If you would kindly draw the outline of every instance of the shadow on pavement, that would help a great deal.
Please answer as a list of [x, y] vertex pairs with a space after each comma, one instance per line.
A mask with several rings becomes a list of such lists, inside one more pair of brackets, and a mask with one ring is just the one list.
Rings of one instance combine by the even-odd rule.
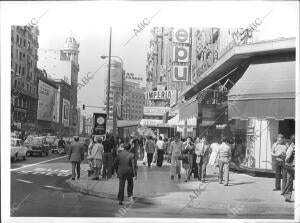
[[239, 185], [248, 184], [257, 183], [255, 182], [241, 182], [237, 183], [231, 183], [227, 186], [234, 186]]

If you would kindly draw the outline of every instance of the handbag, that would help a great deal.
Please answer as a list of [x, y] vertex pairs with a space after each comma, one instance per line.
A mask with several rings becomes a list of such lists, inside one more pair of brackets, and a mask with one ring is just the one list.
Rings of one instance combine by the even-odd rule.
[[178, 156], [178, 160], [182, 160], [183, 162], [187, 162], [188, 160], [187, 154], [182, 154], [182, 153]]

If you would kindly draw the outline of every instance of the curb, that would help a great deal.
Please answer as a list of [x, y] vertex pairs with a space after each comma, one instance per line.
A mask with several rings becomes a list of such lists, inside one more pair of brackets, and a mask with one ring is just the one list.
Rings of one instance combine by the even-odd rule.
[[114, 194], [109, 194], [101, 192], [96, 192], [92, 190], [87, 187], [83, 187], [81, 186], [77, 183], [75, 183], [77, 181], [74, 181], [74, 183], [69, 179], [67, 181], [66, 179], [66, 184], [76, 191], [84, 194], [93, 196], [103, 198], [114, 200], [117, 200], [117, 196]]
[[[74, 181], [74, 184], [69, 178], [67, 181], [66, 179], [66, 184], [76, 191], [86, 195], [88, 195], [96, 197], [118, 201], [117, 196], [117, 194], [111, 194], [100, 192], [96, 192], [88, 188], [85, 188], [76, 183], [75, 182], [77, 181]], [[134, 195], [134, 200], [135, 202], [139, 202], [145, 204], [152, 204], [155, 200], [155, 199], [147, 197], [135, 196]]]

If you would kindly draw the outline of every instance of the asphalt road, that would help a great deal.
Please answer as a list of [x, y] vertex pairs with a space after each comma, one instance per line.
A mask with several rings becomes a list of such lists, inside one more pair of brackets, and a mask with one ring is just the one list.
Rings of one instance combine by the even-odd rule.
[[[26, 161], [18, 161], [11, 164], [11, 217], [21, 217], [19, 216], [28, 217], [109, 217], [113, 217], [120, 207], [116, 201], [107, 200], [85, 195], [74, 191], [65, 184], [66, 179], [70, 177], [70, 164], [65, 156], [60, 156], [56, 154], [51, 154], [47, 157], [28, 157]], [[45, 161], [50, 160], [52, 161], [45, 162]]]
[[[55, 154], [51, 154], [46, 157], [28, 157], [26, 161], [20, 160], [11, 164], [11, 217], [116, 217], [114, 216], [145, 218], [143, 217], [182, 218], [250, 218], [293, 219], [292, 211], [280, 211], [280, 208], [288, 208], [290, 204], [281, 203], [277, 201], [273, 204], [260, 201], [258, 198], [264, 198], [263, 192], [256, 191], [257, 195], [256, 199], [250, 199], [248, 203], [254, 203], [246, 206], [252, 210], [232, 209], [217, 206], [222, 202], [214, 202], [210, 200], [218, 200], [218, 184], [212, 182], [210, 196], [200, 198], [200, 206], [190, 207], [188, 205], [183, 208], [181, 203], [177, 204], [180, 193], [176, 192], [166, 192], [165, 195], [170, 197], [170, 201], [166, 203], [151, 203], [148, 199], [130, 204], [119, 206], [117, 201], [90, 196], [77, 192], [70, 188], [65, 182], [71, 175], [71, 166], [66, 156], [62, 156]], [[236, 192], [235, 196], [245, 202], [247, 195], [247, 191], [254, 191], [253, 184], [242, 184], [237, 186]], [[243, 177], [248, 181], [258, 182], [255, 187], [272, 188], [273, 183], [272, 179], [266, 179]], [[241, 201], [237, 199], [234, 204], [239, 205]], [[221, 196], [230, 197], [229, 192]], [[184, 193], [184, 191], [191, 188], [185, 188], [180, 192]], [[158, 197], [159, 202], [165, 196]], [[184, 197], [188, 197], [191, 192], [188, 192]], [[239, 176], [238, 180], [245, 180]], [[268, 180], [268, 184], [264, 181]]]

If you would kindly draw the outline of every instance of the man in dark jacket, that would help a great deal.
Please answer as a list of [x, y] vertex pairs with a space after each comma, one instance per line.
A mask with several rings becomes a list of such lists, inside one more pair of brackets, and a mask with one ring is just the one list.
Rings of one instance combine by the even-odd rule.
[[124, 150], [120, 152], [117, 156], [115, 165], [119, 179], [119, 191], [118, 196], [119, 204], [121, 205], [123, 204], [124, 196], [125, 181], [127, 180], [128, 185], [127, 186], [127, 193], [130, 201], [132, 202], [133, 200], [132, 196], [133, 192], [133, 176], [136, 179], [137, 174], [135, 166], [134, 154], [130, 153], [130, 144], [128, 143], [124, 145]]
[[68, 159], [71, 161], [72, 165], [72, 180], [75, 180], [75, 170], [76, 168], [77, 178], [78, 180], [80, 177], [80, 164], [82, 160], [83, 162], [84, 156], [84, 146], [83, 144], [79, 142], [79, 137], [77, 136], [74, 137], [74, 142], [72, 143], [68, 152]]
[[103, 143], [104, 148], [103, 161], [103, 172], [102, 177], [104, 180], [109, 179], [111, 178], [112, 172], [113, 161], [113, 157], [114, 141], [113, 136], [107, 135], [106, 138]]

